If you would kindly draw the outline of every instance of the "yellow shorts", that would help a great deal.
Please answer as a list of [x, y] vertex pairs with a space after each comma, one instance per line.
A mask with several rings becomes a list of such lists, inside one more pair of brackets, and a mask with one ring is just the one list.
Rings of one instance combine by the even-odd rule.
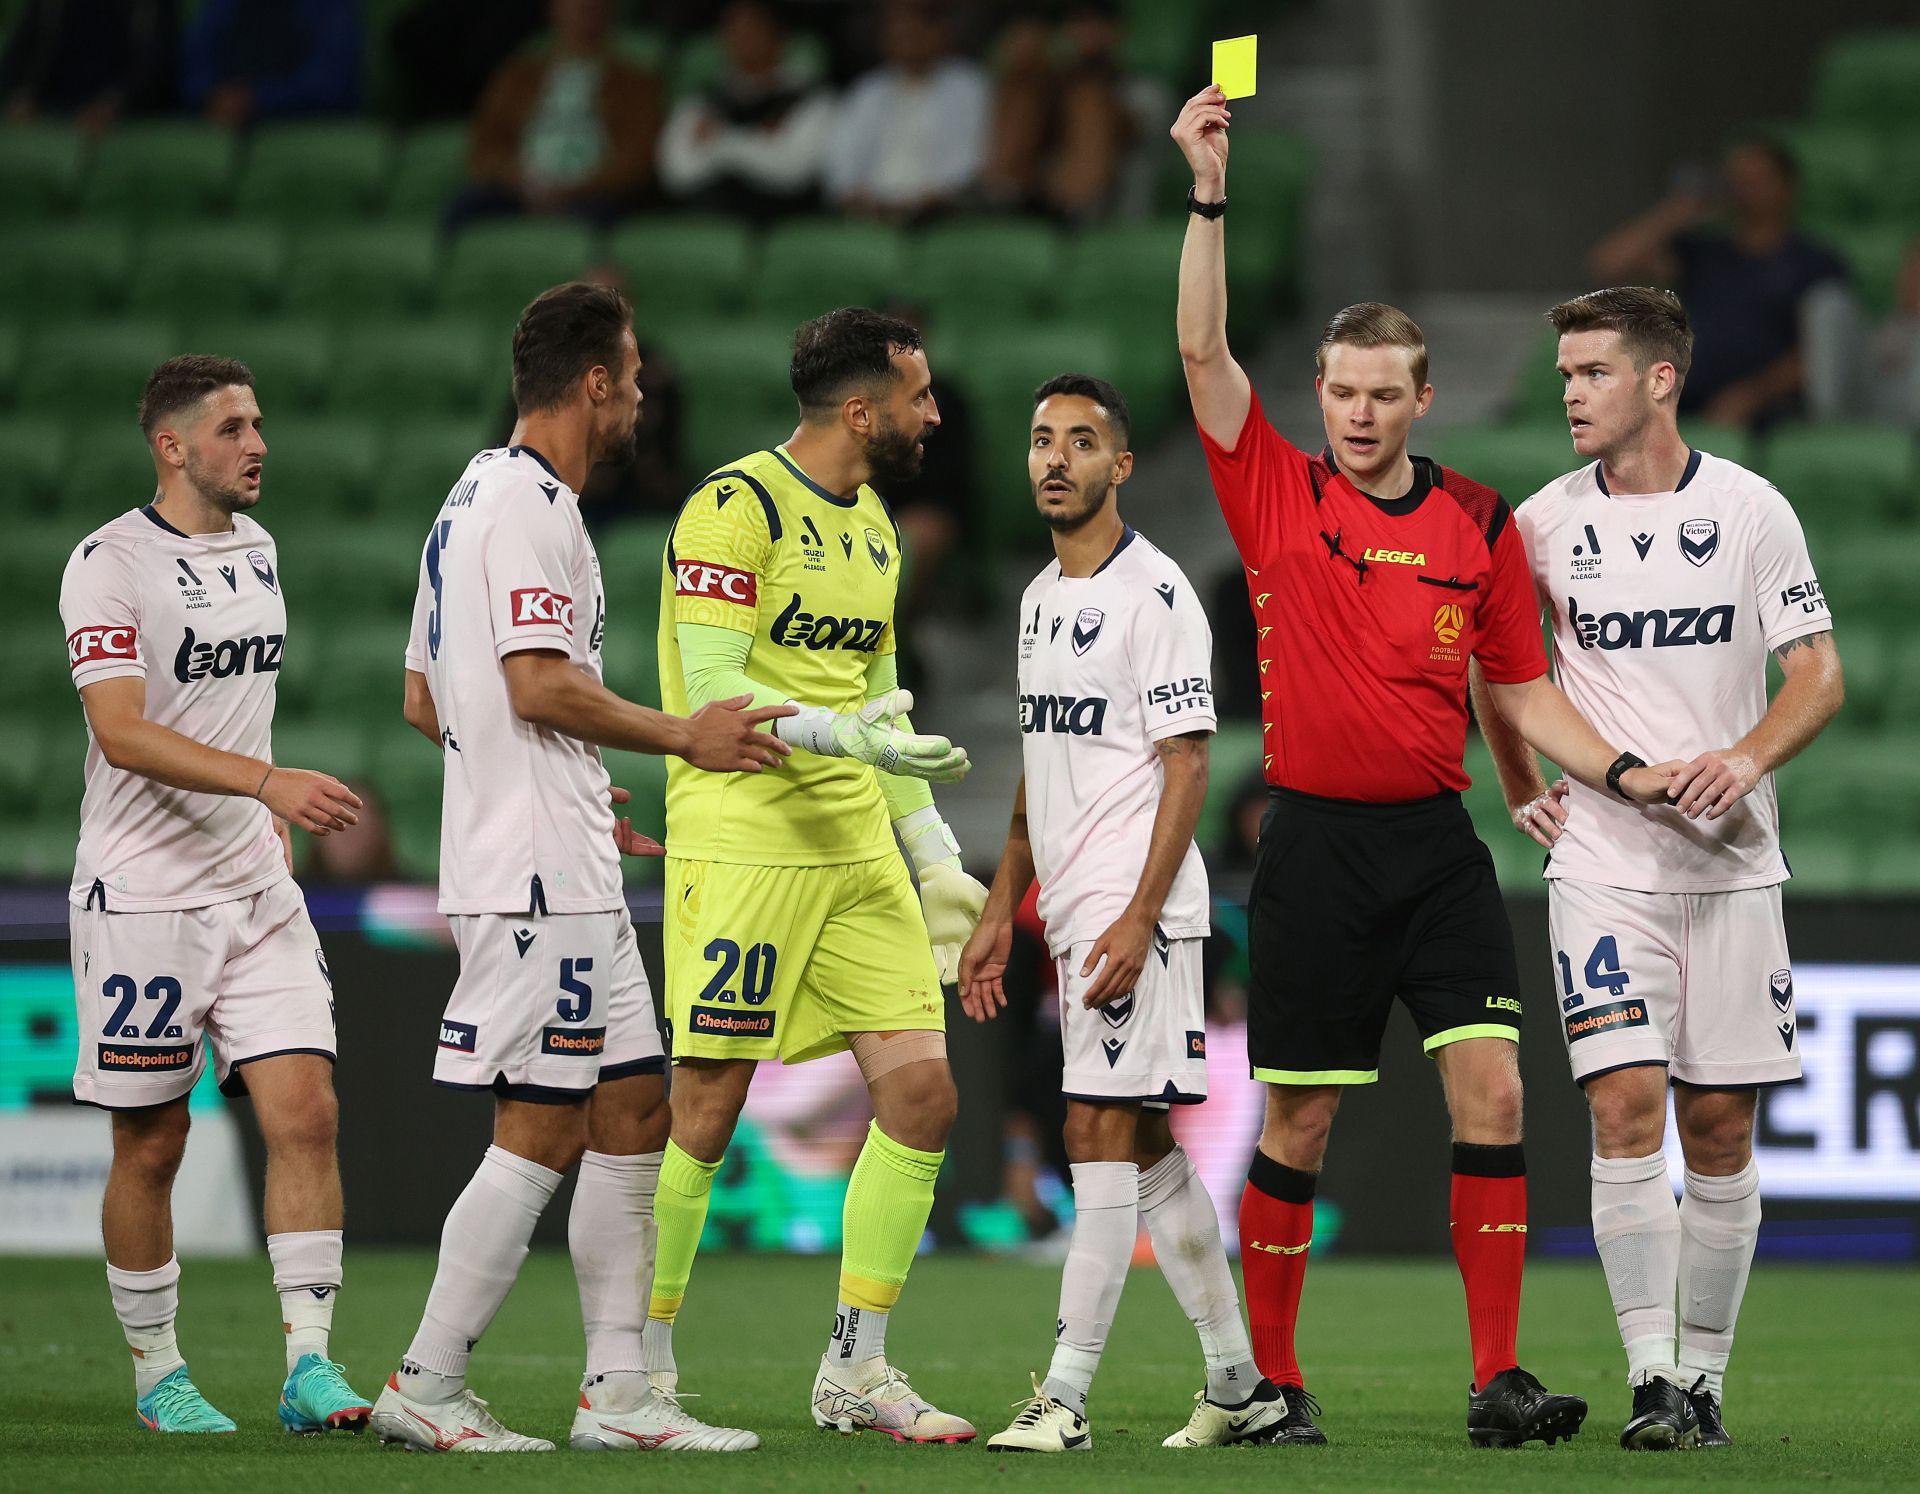
[[846, 1049], [846, 1034], [867, 1031], [944, 1030], [944, 1000], [917, 896], [901, 857], [892, 856], [833, 866], [762, 866], [667, 858], [664, 946], [665, 991], [674, 1058], [768, 1058], [800, 1063]]

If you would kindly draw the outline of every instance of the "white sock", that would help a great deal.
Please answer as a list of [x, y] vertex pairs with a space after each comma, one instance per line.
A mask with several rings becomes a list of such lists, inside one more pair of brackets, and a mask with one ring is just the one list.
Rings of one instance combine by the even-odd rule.
[[144, 1396], [165, 1377], [184, 1365], [175, 1337], [180, 1269], [177, 1257], [172, 1257], [161, 1267], [144, 1272], [126, 1271], [107, 1264], [106, 1271], [113, 1303], [133, 1359], [137, 1397]]
[[1593, 1230], [1629, 1363], [1629, 1384], [1638, 1384], [1650, 1373], [1680, 1383], [1675, 1353], [1675, 1303], [1680, 1258], [1680, 1220], [1663, 1153], [1637, 1158], [1591, 1158]]
[[643, 1369], [650, 1375], [662, 1373], [677, 1376], [677, 1365], [673, 1350], [673, 1323], [649, 1318], [645, 1324], [642, 1340]]
[[1207, 1369], [1207, 1396], [1217, 1404], [1239, 1405], [1253, 1395], [1261, 1380], [1240, 1311], [1240, 1303], [1220, 1234], [1217, 1212], [1188, 1155], [1177, 1143], [1169, 1154], [1139, 1176], [1139, 1209], [1154, 1246], [1155, 1256], [1172, 1291], [1198, 1332]]
[[1043, 1391], [1084, 1416], [1087, 1396], [1121, 1297], [1139, 1227], [1139, 1170], [1133, 1163], [1099, 1162], [1071, 1164], [1075, 1217], [1070, 1247], [1063, 1269], [1056, 1343]]
[[830, 1338], [828, 1360], [838, 1365], [856, 1364], [884, 1355], [889, 1312], [853, 1306], [840, 1300], [836, 1305], [836, 1315]]
[[495, 1146], [490, 1146], [474, 1176], [450, 1210], [444, 1225], [438, 1266], [422, 1320], [401, 1364], [402, 1388], [411, 1398], [432, 1402], [449, 1401], [464, 1388], [469, 1355], [507, 1295], [526, 1256], [534, 1226], [561, 1180], [561, 1174]]
[[1751, 1159], [1740, 1173], [1723, 1177], [1705, 1176], [1686, 1169], [1680, 1206], [1679, 1289], [1680, 1315], [1678, 1369], [1687, 1386], [1702, 1376], [1716, 1401], [1724, 1400], [1724, 1380], [1738, 1313], [1749, 1276], [1762, 1213], [1756, 1165]]
[[275, 1288], [280, 1297], [288, 1371], [292, 1370], [302, 1356], [309, 1353], [328, 1357], [331, 1321], [342, 1280], [343, 1230], [315, 1230], [268, 1235], [267, 1242]]
[[579, 1292], [586, 1340], [586, 1372], [589, 1378], [619, 1372], [638, 1374], [643, 1370], [642, 1337], [651, 1293], [656, 1237], [653, 1204], [663, 1152], [618, 1157], [587, 1150], [582, 1157], [568, 1220], [569, 1247]]

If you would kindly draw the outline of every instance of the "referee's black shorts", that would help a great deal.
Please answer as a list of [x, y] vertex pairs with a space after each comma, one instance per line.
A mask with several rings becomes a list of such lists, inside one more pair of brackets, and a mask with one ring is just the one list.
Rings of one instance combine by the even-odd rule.
[[1251, 982], [1248, 1045], [1254, 1079], [1301, 1086], [1375, 1082], [1381, 1042], [1395, 996], [1407, 1005], [1429, 1054], [1448, 1043], [1481, 1036], [1519, 1040], [1520, 1000], [1515, 951], [1490, 854], [1478, 837], [1457, 793], [1387, 805], [1326, 799], [1275, 787], [1262, 827], [1249, 906]]

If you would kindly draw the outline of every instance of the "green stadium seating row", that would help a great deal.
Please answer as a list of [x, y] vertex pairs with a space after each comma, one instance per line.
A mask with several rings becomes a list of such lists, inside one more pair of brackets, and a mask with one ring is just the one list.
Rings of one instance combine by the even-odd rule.
[[1858, 32], [1827, 46], [1817, 66], [1813, 89], [1813, 114], [1818, 121], [1835, 125], [1861, 127], [1891, 133], [1903, 130], [1920, 132], [1920, 27], [1894, 30]]
[[1801, 175], [1801, 208], [1808, 221], [1818, 224], [1882, 222], [1911, 231], [1920, 229], [1920, 163], [1914, 158], [1920, 149], [1919, 119], [1899, 133], [1880, 133], [1868, 128], [1815, 121], [1785, 123], [1769, 131], [1794, 154]]

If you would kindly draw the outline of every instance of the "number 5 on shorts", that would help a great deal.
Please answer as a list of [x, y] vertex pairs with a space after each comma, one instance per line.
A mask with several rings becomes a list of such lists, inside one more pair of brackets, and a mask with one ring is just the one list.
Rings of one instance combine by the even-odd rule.
[[566, 958], [561, 961], [560, 985], [562, 993], [556, 1004], [556, 1012], [562, 1022], [584, 1022], [591, 1013], [593, 993], [590, 984], [577, 977], [591, 971], [594, 962], [591, 957], [579, 958]]

